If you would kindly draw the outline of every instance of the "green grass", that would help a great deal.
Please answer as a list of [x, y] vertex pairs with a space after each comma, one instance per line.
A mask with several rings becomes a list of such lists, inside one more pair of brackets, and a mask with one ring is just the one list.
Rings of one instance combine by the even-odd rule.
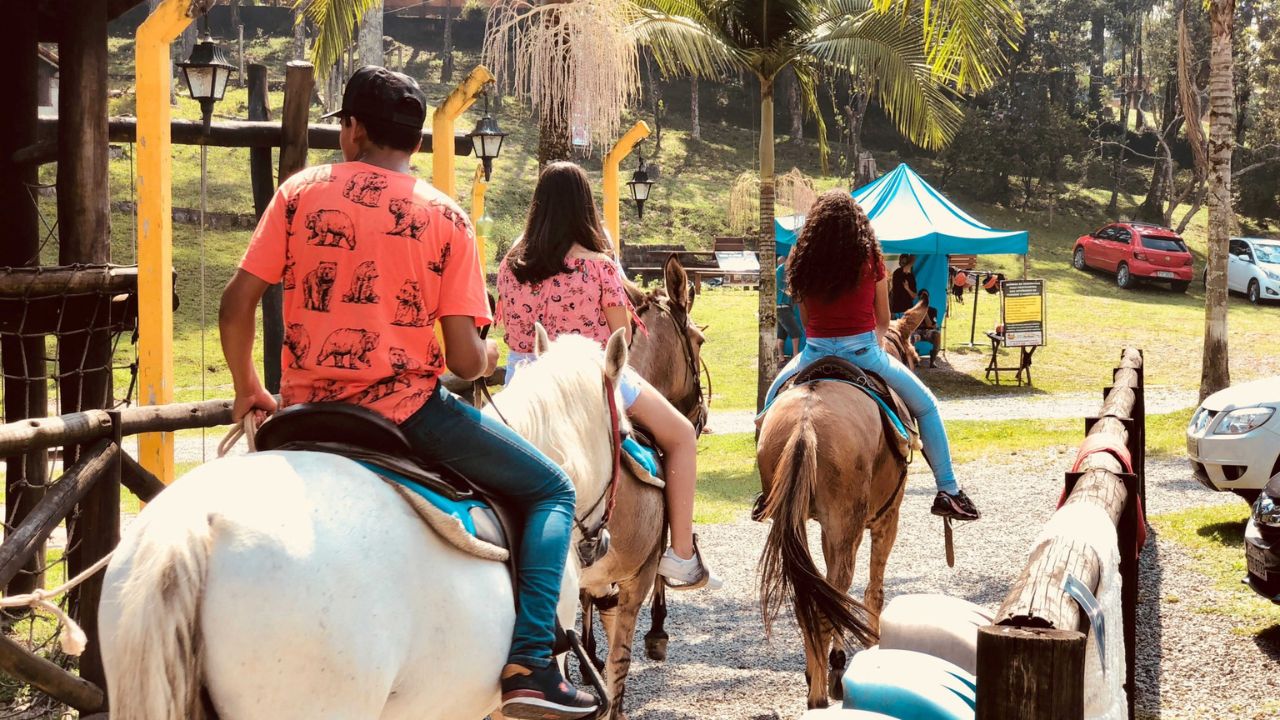
[[[1249, 514], [1249, 507], [1242, 502], [1198, 508], [1151, 517], [1150, 521], [1163, 538], [1174, 542], [1183, 547], [1195, 562], [1198, 570], [1206, 576], [1218, 593], [1211, 604], [1197, 606], [1193, 609], [1199, 613], [1217, 615], [1230, 619], [1234, 625], [1233, 632], [1245, 636], [1257, 636], [1265, 633], [1273, 639], [1280, 635], [1280, 608], [1259, 597], [1239, 581], [1246, 573], [1243, 539], [1244, 526]], [[1180, 602], [1181, 598], [1162, 598], [1166, 602]]]
[[757, 293], [753, 291], [720, 289], [705, 291], [695, 299], [692, 316], [695, 323], [706, 327], [707, 342], [702, 349], [702, 356], [711, 371], [712, 405], [713, 410], [735, 409], [754, 409], [756, 397], [756, 347], [758, 334]]
[[699, 475], [694, 517], [695, 523], [704, 524], [735, 522], [741, 512], [749, 509], [752, 499], [760, 490], [759, 474], [756, 469], [754, 436], [749, 433], [722, 435], [706, 435], [701, 438], [698, 445]]

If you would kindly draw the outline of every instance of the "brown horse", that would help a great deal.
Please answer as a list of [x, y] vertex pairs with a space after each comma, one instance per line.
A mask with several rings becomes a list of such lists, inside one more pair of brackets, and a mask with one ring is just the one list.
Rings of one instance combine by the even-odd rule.
[[[784, 602], [792, 603], [805, 645], [809, 708], [827, 708], [829, 695], [840, 697], [845, 658], [841, 636], [847, 634], [864, 645], [874, 644], [878, 634], [878, 617], [883, 604], [884, 569], [896, 536], [907, 471], [884, 434], [879, 407], [864, 391], [842, 382], [819, 381], [796, 386], [779, 394], [763, 421], [758, 444], [758, 461], [765, 500], [761, 518], [773, 519], [761, 561], [761, 603], [767, 631]], [[919, 359], [908, 338], [928, 315], [923, 299], [900, 319], [892, 321], [885, 337], [886, 351], [913, 369]], [[871, 532], [870, 578], [861, 604], [849, 595], [857, 551], [866, 528]], [[809, 550], [806, 526], [810, 517], [819, 521], [826, 577], [819, 573]]]
[[[611, 719], [625, 718], [622, 708], [639, 608], [652, 588], [654, 595], [651, 629], [645, 638], [649, 656], [657, 661], [665, 659], [667, 636], [663, 626], [666, 614], [665, 587], [657, 577], [657, 566], [666, 541], [665, 499], [661, 490], [636, 478], [625, 466], [617, 491], [617, 512], [610, 521], [611, 549], [602, 559], [583, 571], [581, 579], [584, 637], [588, 651], [595, 657], [592, 610], [598, 608], [608, 644], [608, 655], [603, 667], [612, 702]], [[629, 355], [632, 367], [664, 396], [700, 431], [707, 411], [700, 378], [702, 333], [689, 319], [692, 302], [687, 273], [673, 256], [664, 267], [664, 289], [646, 293], [629, 286], [632, 301], [645, 330], [634, 330]]]

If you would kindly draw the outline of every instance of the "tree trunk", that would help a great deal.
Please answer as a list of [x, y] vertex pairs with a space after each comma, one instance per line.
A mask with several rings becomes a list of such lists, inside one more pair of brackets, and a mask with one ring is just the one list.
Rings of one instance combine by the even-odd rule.
[[789, 76], [787, 85], [788, 89], [787, 93], [788, 107], [790, 114], [790, 142], [797, 144], [802, 143], [804, 134], [803, 121], [803, 108], [798, 78], [793, 69]]
[[1255, 16], [1255, 0], [1239, 0], [1239, 32], [1234, 33], [1236, 52], [1240, 53], [1242, 61], [1238, 67], [1240, 76], [1235, 86], [1236, 98], [1236, 129], [1235, 140], [1237, 145], [1244, 145], [1244, 136], [1249, 124], [1248, 108], [1252, 92], [1253, 83], [1250, 71], [1252, 64], [1245, 55], [1251, 50], [1251, 45], [1242, 35], [1253, 23]]
[[293, 32], [292, 55], [292, 60], [302, 60], [306, 59], [306, 20], [304, 12], [300, 9], [295, 9], [293, 15]]
[[1212, 0], [1209, 10], [1211, 34], [1210, 67], [1210, 109], [1209, 156], [1210, 166], [1207, 182], [1209, 212], [1208, 231], [1208, 262], [1206, 286], [1206, 314], [1200, 400], [1230, 385], [1228, 360], [1226, 266], [1229, 239], [1233, 218], [1231, 165], [1235, 134], [1232, 43], [1235, 0]]
[[[357, 41], [359, 56], [360, 65], [385, 65], [383, 37], [384, 6], [382, 0], [376, 0], [363, 17], [359, 28]], [[352, 67], [349, 72], [356, 68]]]
[[453, 0], [447, 0], [445, 10], [445, 21], [443, 37], [443, 45], [441, 75], [441, 83], [447, 83], [451, 82], [454, 69], [453, 46]]
[[1105, 68], [1105, 37], [1107, 13], [1104, 5], [1099, 4], [1091, 16], [1091, 29], [1090, 52], [1091, 58], [1088, 97], [1088, 109], [1091, 114], [1096, 114], [1101, 112], [1103, 106], [1102, 99], [1102, 92]]
[[759, 363], [757, 411], [762, 410], [767, 391], [778, 369], [774, 351], [776, 311], [774, 209], [775, 196], [774, 173], [774, 78], [760, 76], [761, 104], [761, 121], [759, 147], [760, 185], [760, 223], [757, 250], [760, 267], [759, 284], [759, 331], [758, 354]]
[[545, 167], [548, 163], [565, 160], [570, 160], [572, 156], [572, 150], [569, 126], [564, 122], [554, 118], [548, 114], [544, 114], [540, 120], [539, 138], [537, 154], [539, 167]]
[[699, 79], [695, 74], [691, 79], [691, 139], [696, 140], [701, 140], [699, 101]]
[[1135, 62], [1134, 107], [1136, 112], [1135, 123], [1135, 131], [1141, 133], [1146, 124], [1145, 115], [1141, 106], [1146, 98], [1146, 81], [1144, 69], [1143, 24], [1140, 16], [1138, 24], [1135, 53], [1136, 57]]

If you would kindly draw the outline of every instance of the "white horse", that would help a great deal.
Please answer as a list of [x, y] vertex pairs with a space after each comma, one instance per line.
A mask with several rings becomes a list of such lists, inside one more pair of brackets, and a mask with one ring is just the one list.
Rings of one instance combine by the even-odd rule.
[[[190, 472], [146, 507], [126, 533], [106, 574], [100, 622], [112, 720], [202, 720], [209, 704], [223, 720], [477, 720], [499, 706], [499, 674], [507, 657], [514, 621], [513, 591], [504, 565], [464, 554], [437, 537], [384, 481], [351, 460], [323, 453], [275, 451], [213, 461]], [[612, 472], [612, 422], [602, 383], [608, 378], [614, 388], [628, 351], [619, 333], [610, 339], [603, 359], [595, 342], [570, 335], [548, 345], [540, 333], [540, 356], [503, 395], [502, 412], [515, 430], [564, 467], [576, 486], [579, 514], [605, 492]], [[576, 553], [572, 548], [559, 610], [563, 626], [571, 628], [578, 595]]]

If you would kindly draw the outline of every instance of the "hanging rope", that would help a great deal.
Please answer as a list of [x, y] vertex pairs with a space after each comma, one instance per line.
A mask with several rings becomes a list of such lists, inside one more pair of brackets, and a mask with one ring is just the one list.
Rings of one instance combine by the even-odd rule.
[[249, 452], [256, 452], [256, 445], [255, 440], [257, 429], [257, 424], [254, 411], [250, 410], [239, 424], [234, 425], [221, 441], [218, 446], [218, 458], [227, 456], [241, 438], [245, 438]]
[[29, 607], [35, 609], [43, 609], [56, 617], [63, 627], [60, 637], [60, 642], [63, 652], [72, 656], [80, 656], [87, 646], [87, 636], [81, 627], [60, 607], [49, 600], [66, 593], [83, 583], [108, 565], [115, 551], [109, 553], [75, 577], [53, 590], [38, 589], [30, 593], [12, 596], [0, 599], [0, 608]]

